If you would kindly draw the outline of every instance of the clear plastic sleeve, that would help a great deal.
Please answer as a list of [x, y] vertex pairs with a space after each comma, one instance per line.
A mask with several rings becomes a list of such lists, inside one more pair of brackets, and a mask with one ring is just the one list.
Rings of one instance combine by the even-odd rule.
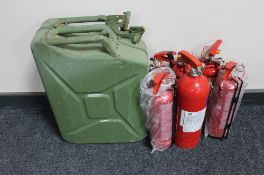
[[212, 95], [207, 109], [206, 118], [206, 128], [205, 135], [209, 135], [213, 137], [222, 138], [227, 137], [228, 133], [227, 133], [231, 125], [231, 123], [235, 117], [240, 105], [245, 89], [247, 85], [247, 77], [245, 69], [243, 65], [238, 65], [234, 68], [233, 68], [227, 79], [223, 78], [225, 70], [221, 70], [218, 74], [214, 87], [212, 91]]
[[[143, 110], [146, 114], [147, 118], [146, 126], [150, 133], [151, 143], [153, 148], [152, 152], [157, 151], [155, 150], [161, 151], [165, 150], [171, 146], [172, 134], [172, 120], [173, 102], [174, 94], [172, 86], [175, 82], [176, 77], [173, 71], [168, 67], [162, 67], [153, 70], [145, 77], [141, 83], [140, 88], [140, 105]], [[167, 73], [168, 76], [164, 77], [161, 82], [157, 93], [153, 95], [153, 86], [151, 86], [151, 82], [153, 82], [154, 78], [158, 73]]]

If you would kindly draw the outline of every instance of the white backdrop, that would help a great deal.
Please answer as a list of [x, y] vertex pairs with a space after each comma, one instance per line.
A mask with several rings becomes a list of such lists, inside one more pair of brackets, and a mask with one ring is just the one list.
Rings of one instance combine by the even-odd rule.
[[35, 92], [44, 91], [30, 50], [30, 43], [35, 33], [45, 19], [53, 17], [84, 16], [107, 14], [120, 14], [124, 11], [130, 10], [132, 13], [130, 25], [142, 25], [146, 28], [146, 32], [143, 38], [147, 43], [150, 56], [156, 51], [165, 50], [174, 50], [178, 51], [184, 49], [191, 51], [196, 55], [199, 55], [203, 45], [210, 44], [218, 38], [223, 39], [223, 57], [237, 60], [244, 63], [248, 67], [249, 81], [248, 89], [264, 89], [264, 59], [262, 55], [264, 48], [264, 0], [258, 0], [174, 0], [68, 0], [10, 0], [6, 1], [2, 0], [0, 4], [1, 27], [0, 28], [1, 39], [0, 44], [1, 57], [0, 72], [0, 92]]

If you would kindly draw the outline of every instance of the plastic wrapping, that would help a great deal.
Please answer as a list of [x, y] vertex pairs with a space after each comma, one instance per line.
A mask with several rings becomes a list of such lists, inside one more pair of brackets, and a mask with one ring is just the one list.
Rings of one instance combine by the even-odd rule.
[[[165, 150], [171, 146], [172, 134], [172, 122], [173, 104], [174, 94], [172, 86], [175, 82], [176, 77], [173, 71], [168, 67], [162, 67], [153, 70], [147, 75], [141, 83], [140, 88], [140, 105], [143, 110], [146, 114], [147, 118], [146, 126], [150, 133], [151, 143], [153, 148], [152, 152], [157, 151], [155, 150], [161, 151]], [[153, 87], [153, 82], [156, 76], [161, 73], [166, 73], [166, 75], [161, 81], [158, 90], [155, 95]]]
[[226, 138], [228, 134], [232, 122], [239, 108], [245, 89], [247, 85], [247, 78], [245, 69], [243, 65], [239, 65], [237, 64], [232, 70], [229, 74], [227, 78], [223, 77], [227, 70], [222, 70], [219, 72], [213, 89], [211, 98], [209, 102], [208, 109], [206, 115], [206, 133], [213, 137], [222, 138]]

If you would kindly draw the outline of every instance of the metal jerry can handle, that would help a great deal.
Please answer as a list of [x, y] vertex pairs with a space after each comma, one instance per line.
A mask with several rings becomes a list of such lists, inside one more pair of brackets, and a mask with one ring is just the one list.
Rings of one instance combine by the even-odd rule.
[[132, 14], [128, 11], [126, 12], [124, 12], [123, 15], [111, 15], [105, 16], [107, 15], [90, 16], [76, 17], [62, 18], [58, 18], [56, 23], [54, 24], [55, 28], [56, 26], [60, 26], [62, 24], [76, 23], [95, 22], [105, 22], [105, 24], [110, 26], [113, 30], [118, 29], [119, 31], [119, 26], [121, 30], [127, 30], [129, 22], [130, 14]]
[[123, 15], [108, 15], [90, 16], [78, 17], [62, 18], [58, 18], [54, 24], [52, 26], [57, 27], [63, 25], [73, 23], [77, 23], [96, 22], [103, 22], [108, 26], [118, 35], [129, 38], [134, 42], [137, 43], [141, 39], [142, 35], [145, 31], [143, 27], [130, 27], [130, 29], [128, 29], [128, 27], [130, 19], [130, 15], [131, 15], [130, 11], [128, 11], [123, 13]]
[[[71, 44], [92, 43], [101, 43], [104, 48], [106, 49], [109, 54], [113, 56], [117, 56], [117, 37], [115, 33], [107, 26], [103, 24], [95, 24], [97, 25], [76, 26], [69, 26], [59, 27], [51, 31], [51, 32], [47, 39], [47, 43], [51, 45], [60, 45]], [[65, 34], [74, 33], [85, 33], [88, 32], [106, 32], [108, 36], [107, 38], [106, 36], [101, 34], [97, 35], [85, 36], [73, 36], [69, 37], [65, 36]]]
[[105, 22], [106, 20], [106, 16], [104, 15], [99, 15], [97, 16], [88, 16], [76, 17], [62, 18], [58, 18], [58, 21], [55, 26], [57, 26], [64, 23], [64, 24], [73, 23], [78, 23], [93, 22]]
[[104, 22], [105, 25], [111, 28], [112, 31], [117, 35], [125, 38], [129, 38], [133, 44], [139, 43], [145, 31], [144, 27], [140, 26], [132, 26], [128, 29], [129, 22], [131, 13], [128, 11], [123, 13], [123, 15], [111, 15], [105, 16], [107, 15], [91, 16], [78, 17], [60, 18], [56, 18], [49, 22], [47, 26], [43, 26], [46, 28], [48, 27], [57, 28], [64, 27], [71, 23], [77, 23], [96, 22]]

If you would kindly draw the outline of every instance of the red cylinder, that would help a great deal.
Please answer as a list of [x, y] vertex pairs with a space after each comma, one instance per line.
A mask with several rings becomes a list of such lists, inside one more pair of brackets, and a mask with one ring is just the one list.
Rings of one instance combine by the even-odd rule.
[[212, 92], [212, 96], [208, 106], [208, 109], [206, 119], [206, 123], [208, 134], [213, 137], [221, 138], [226, 134], [225, 132], [224, 134], [225, 130], [226, 123], [231, 123], [231, 117], [227, 122], [229, 115], [230, 109], [232, 105], [232, 101], [238, 87], [238, 84], [234, 81], [228, 78], [230, 72], [231, 72], [232, 68], [228, 69], [225, 69], [220, 71], [218, 74], [216, 82]]
[[175, 139], [175, 143], [178, 147], [186, 149], [190, 149], [196, 147], [198, 144], [200, 139], [202, 126], [204, 119], [206, 108], [208, 96], [210, 91], [210, 87], [208, 79], [203, 75], [192, 76], [186, 73], [182, 78], [180, 78], [178, 82], [178, 86], [177, 105], [178, 105], [177, 120]]
[[153, 147], [153, 150], [164, 150], [171, 146], [172, 134], [172, 113], [174, 93], [173, 91], [169, 90], [158, 96], [152, 101], [150, 111], [152, 111], [149, 117], [147, 123], [149, 129], [150, 127], [150, 137], [152, 138], [151, 143]]

